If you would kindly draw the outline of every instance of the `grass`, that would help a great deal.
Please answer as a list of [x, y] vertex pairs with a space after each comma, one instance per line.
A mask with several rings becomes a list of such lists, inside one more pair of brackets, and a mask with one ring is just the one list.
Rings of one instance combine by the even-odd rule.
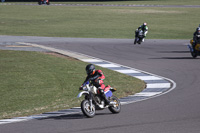
[[[57, 0], [51, 0], [50, 3], [53, 4], [130, 4], [145, 5], [143, 4], [148, 5], [200, 5], [200, 1], [198, 0], [63, 0], [66, 2], [55, 1]], [[23, 2], [26, 3], [34, 3], [34, 4], [37, 2]], [[19, 2], [14, 2], [17, 3]]]
[[[134, 34], [134, 30], [144, 22], [147, 22], [149, 27], [149, 32], [146, 39], [188, 39], [192, 38], [192, 35], [199, 23], [199, 8], [156, 8], [148, 7], [150, 8], [138, 7], [95, 7], [91, 6], [87, 7], [83, 6], [34, 6], [12, 5], [0, 5], [0, 35], [33, 36], [40, 36], [63, 37], [72, 37], [95, 38], [133, 38]], [[156, 1], [152, 2], [155, 3]]]
[[[80, 106], [80, 99], [76, 98], [79, 92], [78, 89], [82, 83], [85, 79], [86, 75], [85, 70], [86, 63], [70, 58], [64, 57], [60, 57], [52, 55], [35, 52], [11, 51], [2, 51], [1, 49], [0, 54], [0, 74], [1, 72], [0, 79], [0, 119], [14, 117], [19, 116], [23, 116], [62, 109], [70, 108], [71, 107]], [[119, 89], [115, 94], [119, 97], [123, 97], [129, 94], [133, 94], [142, 90], [145, 86], [144, 82], [129, 76], [103, 68], [97, 67], [97, 69], [101, 69], [104, 73], [106, 77], [105, 82], [106, 85], [110, 84], [110, 85]]]
[[[199, 5], [200, 3], [200, 1], [198, 0], [121, 0], [117, 1], [111, 0], [102, 0], [104, 1], [98, 0], [92, 0], [94, 1], [90, 0], [87, 1], [83, 0], [79, 0], [78, 2], [75, 0], [69, 0], [67, 3], [74, 4], [78, 3], [85, 4], [91, 3], [92, 4], [120, 4], [124, 5], [126, 4], [147, 5]], [[67, 2], [51, 2], [52, 4], [61, 3], [65, 3]]]

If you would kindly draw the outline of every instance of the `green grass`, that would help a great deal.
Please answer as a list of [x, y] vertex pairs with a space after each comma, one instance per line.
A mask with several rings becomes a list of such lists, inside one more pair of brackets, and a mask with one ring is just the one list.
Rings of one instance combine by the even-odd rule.
[[[135, 4], [139, 5], [143, 4], [148, 5], [200, 5], [200, 1], [198, 0], [117, 0], [119, 1], [111, 0], [69, 0], [64, 2], [50, 1], [51, 4]], [[23, 2], [26, 3], [31, 3], [35, 4], [37, 2]], [[18, 3], [20, 2], [16, 2], [14, 3]]]
[[[0, 35], [35, 36], [67, 37], [99, 38], [133, 38], [134, 34], [134, 30], [144, 22], [147, 22], [149, 27], [149, 32], [146, 39], [188, 39], [192, 38], [192, 34], [198, 25], [199, 23], [199, 8], [160, 8], [126, 7], [100, 7], [68, 6], [34, 6], [12, 5], [0, 5]], [[162, 2], [160, 1], [154, 1], [151, 3]], [[176, 4], [181, 1], [176, 0]], [[124, 1], [121, 3], [130, 2], [128, 1]], [[134, 2], [141, 2], [139, 1], [131, 1]], [[142, 1], [145, 2], [151, 2], [149, 1]], [[194, 1], [197, 3], [199, 1]]]
[[[38, 114], [43, 112], [59, 110], [60, 109], [64, 109], [72, 107], [79, 106], [81, 101], [76, 98], [79, 92], [78, 89], [84, 80], [86, 76], [85, 67], [88, 64], [71, 58], [54, 56], [36, 52], [9, 51], [4, 51], [0, 50], [0, 74], [0, 119], [13, 117], [20, 116], [24, 116], [34, 114]], [[144, 88], [145, 84], [141, 81], [132, 77], [109, 70], [103, 68], [97, 67], [97, 69], [101, 69], [104, 73], [106, 77], [105, 82], [106, 85], [110, 84], [110, 85], [119, 89], [115, 94], [119, 97], [123, 97], [129, 94], [133, 94], [140, 91]]]
[[71, 0], [71, 3], [70, 0], [68, 1], [70, 2], [50, 2], [53, 4], [60, 3], [64, 3], [62, 4], [67, 3], [74, 4], [78, 3], [85, 4], [91, 3], [92, 4], [130, 4], [145, 5], [143, 4], [148, 5], [199, 5], [200, 3], [200, 1], [198, 0], [122, 0], [116, 1], [102, 0], [104, 1], [98, 0], [100, 1], [96, 0], [97, 1], [87, 0], [89, 1], [79, 0], [78, 2], [75, 0], [74, 1], [73, 3], [73, 0]]

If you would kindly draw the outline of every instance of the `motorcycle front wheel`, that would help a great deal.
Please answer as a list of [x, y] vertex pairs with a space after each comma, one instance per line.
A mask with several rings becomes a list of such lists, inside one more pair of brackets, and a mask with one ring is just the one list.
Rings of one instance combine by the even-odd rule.
[[195, 52], [191, 52], [192, 57], [195, 58], [197, 57], [197, 54]]
[[119, 113], [121, 110], [121, 105], [119, 99], [115, 96], [114, 95], [112, 96], [110, 101], [116, 102], [116, 104], [107, 108], [113, 113]]
[[135, 45], [137, 42], [137, 38], [135, 38], [134, 43]]
[[91, 118], [95, 116], [95, 107], [93, 103], [90, 107], [90, 104], [88, 100], [83, 100], [81, 103], [81, 109], [84, 115], [88, 117], [89, 118]]

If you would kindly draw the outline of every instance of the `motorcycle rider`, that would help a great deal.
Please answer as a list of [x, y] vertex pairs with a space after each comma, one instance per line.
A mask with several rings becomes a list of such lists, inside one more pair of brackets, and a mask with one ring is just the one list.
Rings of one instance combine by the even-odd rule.
[[143, 31], [143, 34], [144, 38], [143, 37], [142, 42], [144, 42], [144, 39], [146, 36], [148, 32], [148, 30], [147, 23], [145, 21], [139, 28], [138, 26], [138, 30], [137, 28], [135, 32], [135, 37], [137, 37], [138, 31], [141, 30]]
[[105, 78], [105, 77], [102, 71], [100, 70], [95, 70], [95, 66], [92, 64], [88, 64], [86, 67], [87, 76], [84, 82], [80, 88], [78, 89], [81, 90], [83, 89], [83, 86], [85, 86], [86, 82], [91, 81], [91, 82], [94, 86], [98, 88], [98, 92], [103, 99], [105, 100], [105, 104], [109, 105], [110, 103], [110, 102], [107, 98], [105, 94], [105, 91], [106, 93], [109, 89], [107, 86], [106, 88], [103, 81]]
[[193, 35], [193, 48], [195, 51], [195, 47], [197, 43], [200, 43], [200, 23], [198, 28], [196, 28], [196, 30]]

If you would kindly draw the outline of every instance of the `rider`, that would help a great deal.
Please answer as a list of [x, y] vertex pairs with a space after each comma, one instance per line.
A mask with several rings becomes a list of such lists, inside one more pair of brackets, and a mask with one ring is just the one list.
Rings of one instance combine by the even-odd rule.
[[200, 23], [198, 28], [196, 28], [196, 30], [193, 35], [193, 48], [195, 48], [196, 44], [199, 43], [200, 43]]
[[143, 37], [142, 42], [144, 42], [144, 39], [146, 36], [148, 32], [148, 30], [147, 23], [145, 21], [140, 27], [139, 26], [137, 30], [136, 28], [136, 35], [138, 31], [141, 30], [143, 31], [144, 38]]
[[105, 77], [102, 71], [100, 70], [95, 70], [95, 66], [92, 64], [88, 64], [86, 67], [87, 76], [84, 82], [80, 88], [80, 90], [82, 90], [84, 85], [85, 85], [87, 81], [91, 82], [94, 86], [98, 88], [98, 92], [105, 101], [105, 102], [108, 106], [110, 103], [110, 102], [107, 98], [105, 94], [106, 90], [107, 92], [109, 88], [105, 87], [103, 80], [105, 79]]

